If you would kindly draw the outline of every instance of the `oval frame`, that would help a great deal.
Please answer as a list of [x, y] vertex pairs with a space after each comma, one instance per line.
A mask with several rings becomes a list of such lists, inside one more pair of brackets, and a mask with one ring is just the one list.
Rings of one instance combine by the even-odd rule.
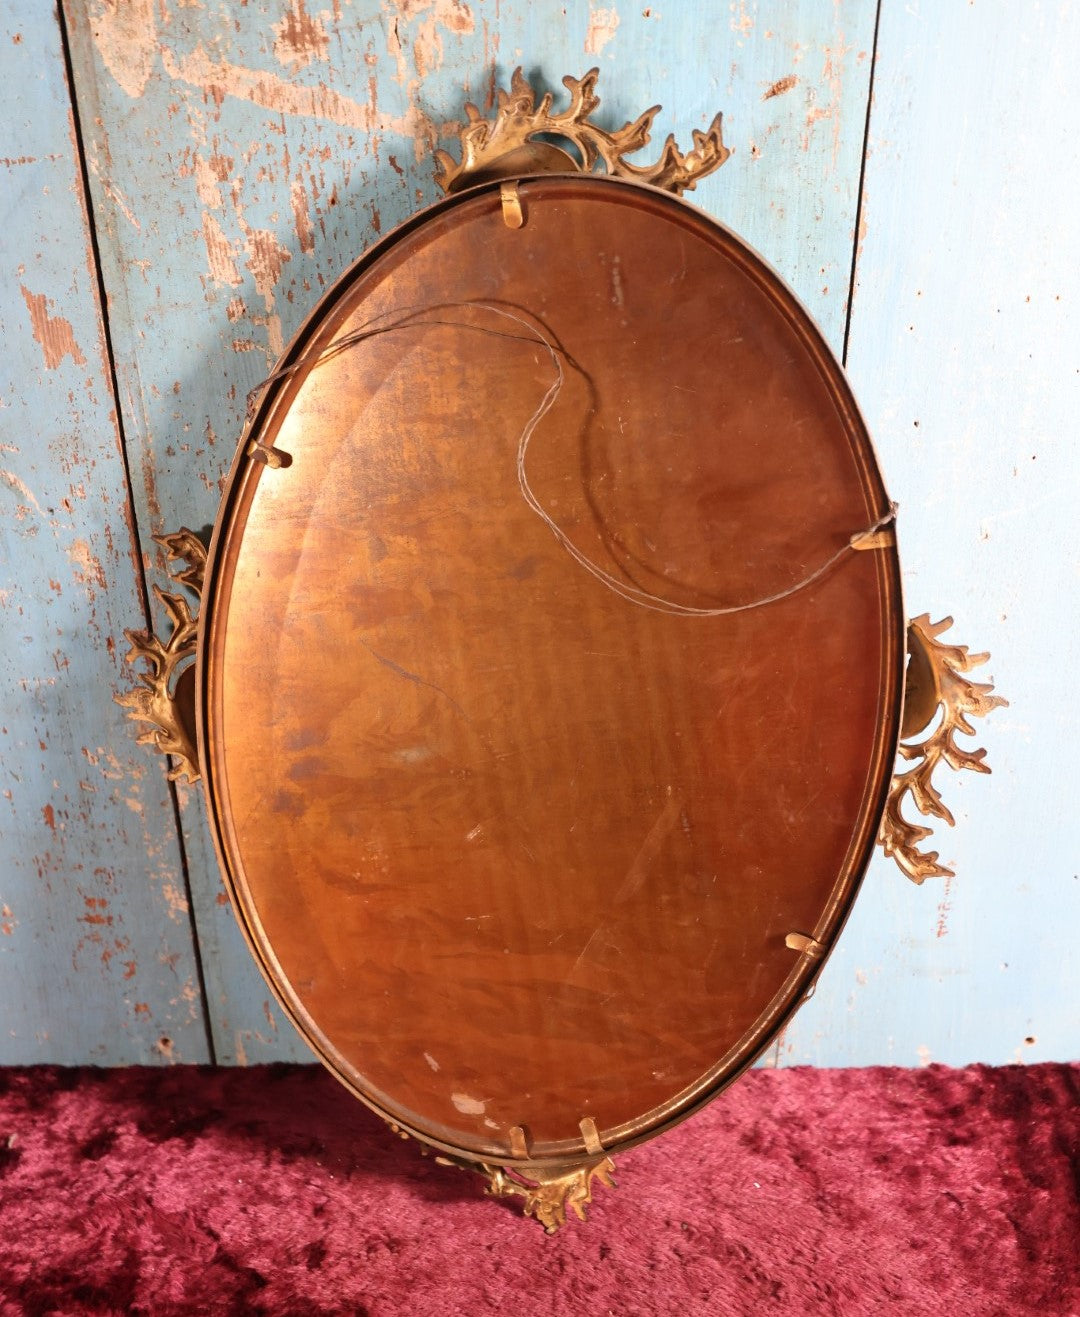
[[[362, 1102], [396, 1129], [461, 1161], [478, 1165], [572, 1167], [594, 1152], [583, 1139], [549, 1148], [543, 1157], [507, 1156], [445, 1142], [405, 1122], [349, 1077], [350, 1068], [296, 998], [248, 901], [231, 820], [219, 786], [224, 751], [215, 730], [218, 714], [211, 685], [230, 602], [219, 598], [225, 565], [243, 537], [238, 519], [265, 467], [249, 455], [261, 434], [288, 411], [307, 374], [290, 372], [353, 283], [405, 237], [484, 192], [499, 193], [498, 179], [457, 192], [411, 217], [358, 258], [319, 300], [289, 345], [244, 428], [221, 502], [208, 557], [200, 618], [196, 682], [198, 745], [212, 838], [228, 891], [250, 950], [281, 1007], [323, 1063]], [[875, 846], [891, 778], [900, 731], [906, 637], [898, 553], [894, 544], [875, 554], [889, 622], [889, 642], [882, 657], [882, 705], [885, 715], [878, 727], [874, 751], [875, 779], [869, 783], [849, 851], [813, 938], [795, 958], [785, 982], [753, 1027], [694, 1084], [657, 1109], [606, 1133], [604, 1152], [627, 1149], [681, 1122], [719, 1094], [763, 1053], [809, 994], [848, 917]], [[725, 225], [703, 216], [733, 243], [777, 299], [783, 301], [869, 463], [862, 477], [886, 498], [872, 441], [842, 369], [809, 314], [773, 268]], [[581, 186], [648, 191], [701, 217], [703, 213], [683, 200], [634, 181], [576, 174], [544, 174], [518, 183], [570, 180]]]

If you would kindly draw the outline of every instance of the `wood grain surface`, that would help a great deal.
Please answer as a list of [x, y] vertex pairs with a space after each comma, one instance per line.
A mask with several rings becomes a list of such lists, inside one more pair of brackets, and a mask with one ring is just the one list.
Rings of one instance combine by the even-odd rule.
[[[0, 204], [4, 209], [0, 431], [5, 479], [2, 773], [11, 817], [3, 829], [0, 1060], [160, 1061], [215, 1056], [234, 1062], [306, 1055], [273, 1006], [224, 902], [198, 793], [181, 790], [178, 833], [162, 767], [136, 749], [110, 695], [123, 684], [121, 628], [143, 623], [143, 581], [165, 581], [152, 534], [212, 522], [250, 389], [265, 375], [317, 296], [380, 234], [435, 197], [429, 152], [452, 141], [466, 95], [485, 109], [516, 63], [543, 87], [598, 63], [603, 116], [616, 125], [661, 100], [658, 135], [704, 127], [720, 108], [733, 158], [690, 198], [741, 233], [792, 284], [850, 368], [900, 514], [909, 611], [957, 615], [956, 638], [995, 654], [989, 670], [1011, 703], [985, 729], [995, 776], [947, 785], [960, 825], [941, 839], [958, 878], [916, 890], [878, 861], [836, 957], [773, 1059], [837, 1064], [1068, 1058], [1080, 1047], [1070, 929], [1077, 927], [1076, 703], [1052, 688], [1076, 668], [1076, 470], [1079, 160], [1069, 132], [1080, 104], [1068, 57], [1080, 44], [1080, 17], [1067, 7], [900, 3], [798, 3], [528, 5], [521, 0], [326, 1], [66, 0], [62, 24], [46, 5], [3, 18], [0, 47], [5, 99]], [[135, 956], [80, 938], [106, 935], [86, 915], [120, 920]], [[101, 275], [112, 358], [105, 353], [94, 294]], [[89, 182], [89, 217], [80, 209], [81, 165]], [[192, 923], [207, 983], [200, 995]]]
[[123, 628], [143, 620], [142, 567], [132, 522], [97, 291], [97, 281], [59, 30], [54, 20], [17, 23], [7, 10], [0, 17], [4, 70], [4, 111], [0, 118], [0, 210], [4, 225], [0, 277], [4, 350], [0, 363], [0, 625], [0, 1053], [6, 1060], [110, 1063], [208, 1059], [205, 1013], [170, 793], [160, 771], [132, 741], [130, 726], [110, 696], [125, 685]]
[[[836, 362], [775, 276], [701, 213], [671, 198], [609, 179], [553, 178], [520, 183], [521, 226], [507, 226], [498, 184], [452, 199], [378, 246], [333, 293], [294, 349], [297, 367], [262, 403], [250, 433], [287, 460], [274, 470], [252, 456], [235, 467], [207, 574], [200, 734], [214, 826], [255, 951], [290, 1011], [344, 1081], [399, 1123], [450, 1146], [505, 1159], [520, 1126], [535, 1157], [584, 1155], [579, 1122], [588, 1117], [609, 1149], [666, 1125], [744, 1069], [806, 993], [821, 961], [801, 954], [791, 935], [832, 945], [872, 848], [896, 750], [905, 636], [894, 547], [854, 552], [850, 540], [890, 511], [866, 435]], [[519, 438], [560, 361], [561, 388], [522, 456]]]

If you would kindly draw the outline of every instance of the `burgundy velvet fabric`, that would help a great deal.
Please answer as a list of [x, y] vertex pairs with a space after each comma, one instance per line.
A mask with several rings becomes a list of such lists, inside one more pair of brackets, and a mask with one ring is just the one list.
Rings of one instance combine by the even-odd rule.
[[508, 1203], [484, 1198], [480, 1179], [442, 1166], [392, 1135], [319, 1068], [0, 1071], [0, 1314], [29, 1314], [480, 1314], [494, 1312], [577, 1314], [950, 1314], [1080, 1313], [1080, 1066], [754, 1071], [681, 1128], [618, 1159], [618, 1190], [598, 1188], [589, 1221], [549, 1237]]

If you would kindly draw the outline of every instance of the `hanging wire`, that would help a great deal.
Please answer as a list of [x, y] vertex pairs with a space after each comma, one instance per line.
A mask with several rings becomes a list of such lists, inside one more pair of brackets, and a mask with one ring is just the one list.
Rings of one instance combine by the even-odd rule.
[[[481, 301], [460, 301], [437, 306], [416, 306], [380, 313], [363, 326], [276, 369], [249, 392], [247, 399], [248, 420], [253, 420], [259, 396], [269, 385], [288, 379], [304, 367], [320, 365], [343, 352], [379, 336], [420, 328], [450, 327], [515, 341], [535, 343], [548, 353], [554, 377], [522, 430], [517, 446], [516, 467], [518, 485], [525, 502], [546, 525], [569, 556], [606, 588], [634, 606], [676, 616], [714, 618], [750, 611], [790, 598], [819, 580], [848, 553], [857, 549], [860, 543], [895, 520], [898, 504], [890, 503], [887, 512], [860, 531], [795, 583], [781, 590], [744, 603], [719, 607], [696, 607], [669, 600], [617, 578], [585, 554], [558, 525], [537, 498], [528, 479], [526, 461], [530, 443], [540, 423], [553, 408], [566, 380], [563, 360], [568, 354], [534, 324], [505, 308]], [[448, 319], [434, 313], [456, 308], [485, 312], [520, 326], [526, 333], [493, 328], [462, 319]]]

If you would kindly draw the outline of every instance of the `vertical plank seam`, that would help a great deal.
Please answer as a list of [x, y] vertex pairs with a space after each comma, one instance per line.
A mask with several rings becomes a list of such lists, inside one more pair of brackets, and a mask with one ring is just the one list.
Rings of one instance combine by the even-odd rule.
[[[141, 601], [145, 625], [152, 630], [153, 619], [143, 560], [142, 543], [132, 485], [131, 471], [109, 320], [109, 306], [90, 186], [89, 171], [68, 28], [62, 0], [56, 0], [55, 9], [71, 111], [78, 175], [93, 264], [94, 286], [104, 346], [108, 381], [112, 397], [116, 431], [125, 485], [128, 522], [135, 540], [136, 582]], [[172, 808], [182, 881], [186, 899], [193, 954], [200, 996], [207, 1049], [211, 1064], [217, 1063], [196, 915], [176, 783], [169, 781], [167, 785]]]
[[841, 362], [847, 368], [860, 246], [860, 235], [863, 216], [865, 183], [875, 79], [877, 68], [880, 23], [883, 0], [877, 0], [875, 14], [862, 148], [860, 164], [847, 301]]

